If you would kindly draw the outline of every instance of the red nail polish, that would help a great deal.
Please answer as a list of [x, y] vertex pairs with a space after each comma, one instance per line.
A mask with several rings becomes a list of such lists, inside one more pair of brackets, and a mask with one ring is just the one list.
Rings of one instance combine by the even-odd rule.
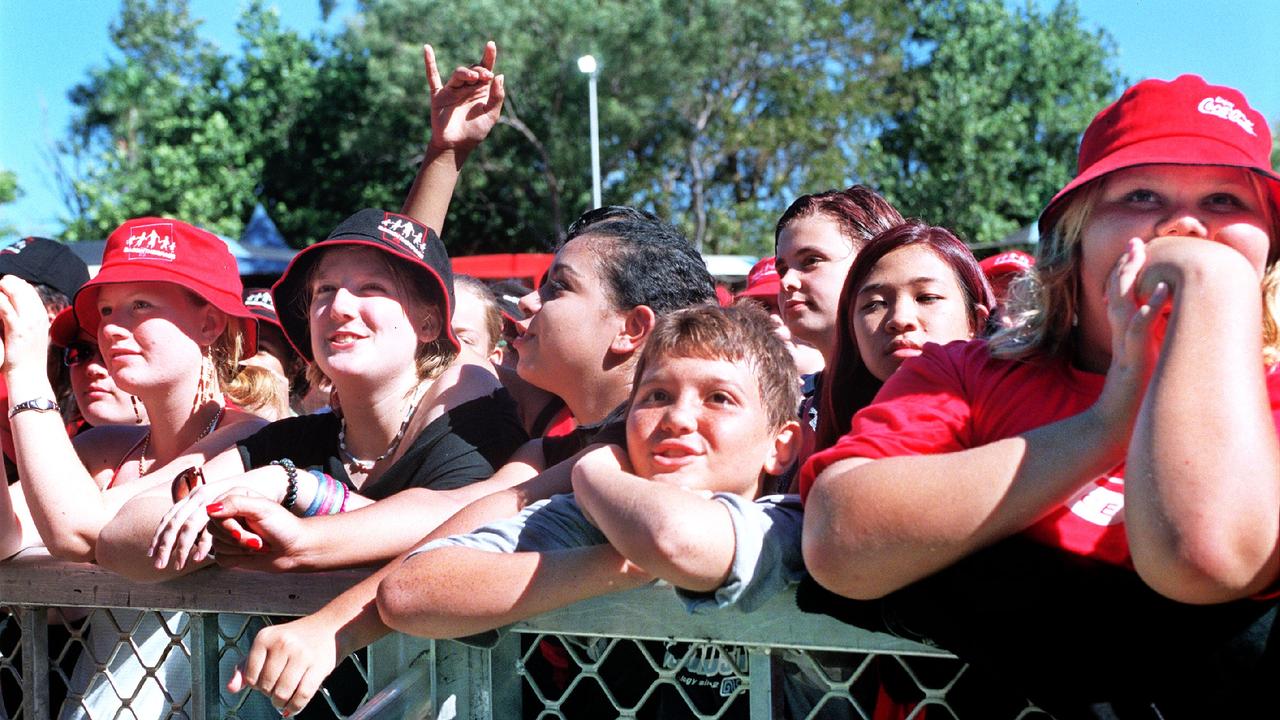
[[254, 550], [258, 550], [262, 549], [263, 545], [262, 541], [257, 538], [250, 538], [245, 541], [248, 547]]
[[238, 540], [242, 540], [242, 533], [235, 529], [231, 529], [230, 532], [234, 539]]
[[223, 507], [222, 503], [217, 502], [206, 505], [206, 512], [210, 514], [222, 512]]

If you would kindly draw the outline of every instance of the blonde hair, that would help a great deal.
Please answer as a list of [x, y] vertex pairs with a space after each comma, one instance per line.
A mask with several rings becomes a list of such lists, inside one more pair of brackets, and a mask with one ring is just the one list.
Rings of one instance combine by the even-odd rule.
[[[1102, 195], [1105, 185], [1105, 176], [1076, 190], [1039, 243], [1036, 266], [1020, 276], [1010, 285], [1006, 306], [1007, 324], [995, 332], [989, 341], [992, 357], [1017, 360], [1041, 356], [1073, 356], [1077, 340], [1074, 325], [1078, 310], [1079, 271], [1083, 230]], [[1267, 185], [1257, 174], [1249, 172], [1252, 184], [1267, 210], [1271, 247], [1261, 287], [1263, 310], [1262, 334], [1264, 363], [1270, 367], [1280, 362], [1280, 265], [1276, 258], [1280, 245], [1280, 222]]]
[[249, 321], [228, 315], [227, 327], [209, 349], [216, 377], [222, 392], [237, 406], [250, 409], [274, 403], [276, 394], [273, 374], [263, 368], [240, 364], [245, 355], [246, 343], [243, 323]]

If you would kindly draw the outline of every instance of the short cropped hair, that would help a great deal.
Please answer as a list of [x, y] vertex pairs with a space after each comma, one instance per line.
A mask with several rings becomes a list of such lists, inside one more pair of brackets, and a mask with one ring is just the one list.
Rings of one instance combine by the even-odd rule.
[[607, 296], [616, 309], [625, 311], [641, 305], [648, 306], [659, 316], [684, 307], [715, 301], [714, 282], [701, 256], [683, 234], [672, 225], [642, 214], [616, 215], [582, 228], [580, 233], [564, 242], [585, 238], [591, 241], [600, 275], [606, 282]]
[[747, 301], [724, 308], [710, 303], [675, 311], [659, 319], [641, 354], [635, 370], [633, 389], [638, 386], [647, 367], [664, 358], [678, 357], [725, 361], [745, 365], [757, 380], [760, 395], [771, 429], [777, 429], [795, 418], [800, 399], [799, 374], [789, 351], [774, 331], [772, 322], [767, 313], [755, 303]]

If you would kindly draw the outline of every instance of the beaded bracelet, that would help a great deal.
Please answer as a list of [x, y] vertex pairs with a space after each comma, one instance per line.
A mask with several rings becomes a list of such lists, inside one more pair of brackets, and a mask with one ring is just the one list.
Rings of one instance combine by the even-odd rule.
[[280, 466], [284, 468], [287, 474], [287, 490], [285, 495], [281, 502], [281, 505], [292, 512], [294, 503], [296, 502], [298, 490], [297, 473], [296, 465], [288, 458], [281, 459], [272, 461], [270, 464]]

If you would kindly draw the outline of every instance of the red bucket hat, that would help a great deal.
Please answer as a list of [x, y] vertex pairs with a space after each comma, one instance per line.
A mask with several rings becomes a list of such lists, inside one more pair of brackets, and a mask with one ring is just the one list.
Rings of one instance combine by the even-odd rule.
[[96, 304], [96, 298], [101, 285], [130, 282], [167, 282], [186, 288], [228, 315], [240, 319], [245, 341], [245, 357], [256, 352], [257, 328], [256, 318], [241, 302], [242, 285], [236, 261], [225, 242], [212, 233], [176, 219], [153, 217], [129, 219], [107, 238], [100, 271], [78, 291], [74, 300], [75, 313], [80, 326], [91, 335], [97, 335], [100, 319]]
[[61, 348], [65, 348], [75, 340], [80, 330], [73, 307], [68, 307], [61, 310], [51, 323], [49, 335], [51, 345]]
[[429, 297], [440, 298], [443, 319], [441, 332], [457, 351], [462, 349], [451, 328], [454, 300], [453, 274], [447, 251], [435, 232], [411, 217], [376, 209], [363, 209], [346, 219], [323, 240], [308, 247], [298, 253], [272, 288], [275, 309], [287, 338], [297, 352], [309, 362], [313, 361], [308, 320], [302, 301], [304, 285], [311, 269], [326, 249], [338, 246], [367, 246], [384, 252], [411, 268]]
[[1099, 113], [1085, 131], [1080, 147], [1077, 176], [1053, 197], [1039, 220], [1040, 232], [1046, 233], [1064, 207], [1069, 196], [1084, 185], [1114, 171], [1139, 165], [1162, 164], [1226, 166], [1248, 169], [1266, 178], [1271, 186], [1273, 207], [1280, 206], [1280, 178], [1270, 165], [1272, 139], [1266, 119], [1249, 105], [1243, 94], [1232, 88], [1208, 84], [1201, 76], [1187, 74], [1170, 81], [1145, 80], [1131, 87], [1116, 101]]
[[748, 297], [771, 297], [776, 299], [781, 289], [779, 276], [776, 269], [776, 258], [771, 256], [759, 260], [751, 269], [748, 274], [745, 288], [737, 294], [737, 298]]

